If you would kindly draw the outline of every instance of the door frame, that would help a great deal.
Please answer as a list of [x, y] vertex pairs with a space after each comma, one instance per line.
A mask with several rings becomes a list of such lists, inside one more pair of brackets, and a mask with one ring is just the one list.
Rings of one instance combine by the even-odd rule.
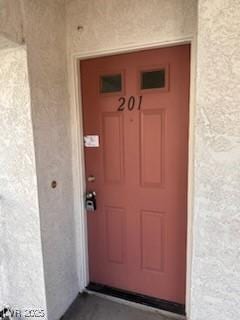
[[195, 37], [188, 37], [186, 38], [176, 39], [168, 41], [151, 42], [138, 45], [132, 45], [116, 48], [79, 53], [72, 54], [69, 59], [68, 64], [69, 70], [69, 81], [71, 116], [72, 153], [73, 184], [75, 228], [77, 264], [77, 268], [79, 284], [79, 292], [83, 291], [89, 282], [88, 251], [87, 226], [87, 215], [85, 209], [85, 193], [86, 189], [85, 180], [84, 148], [83, 141], [83, 128], [82, 113], [83, 115], [80, 69], [80, 61], [92, 58], [135, 52], [143, 50], [148, 50], [166, 47], [172, 47], [177, 45], [190, 44], [191, 48], [190, 66], [191, 68], [190, 81], [189, 126], [188, 157], [188, 189], [187, 222], [187, 258], [186, 281], [186, 297], [185, 301], [187, 318], [189, 317], [191, 309], [191, 281], [192, 255], [193, 231], [192, 233], [193, 207], [194, 173], [194, 133], [195, 125], [194, 121], [195, 117], [195, 92], [196, 70], [196, 56], [197, 46]]

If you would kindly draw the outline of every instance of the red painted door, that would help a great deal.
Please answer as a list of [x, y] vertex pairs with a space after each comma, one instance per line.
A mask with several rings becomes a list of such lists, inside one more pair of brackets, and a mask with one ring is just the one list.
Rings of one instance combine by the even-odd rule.
[[84, 135], [99, 135], [99, 147], [85, 147], [86, 177], [95, 176], [95, 181], [87, 181], [87, 190], [96, 190], [97, 210], [93, 213], [88, 212], [88, 230], [90, 281], [175, 302], [185, 303], [187, 203], [188, 118], [190, 59], [190, 45], [183, 45], [174, 47], [157, 49], [128, 54], [86, 60], [81, 62], [81, 76], [83, 101]]

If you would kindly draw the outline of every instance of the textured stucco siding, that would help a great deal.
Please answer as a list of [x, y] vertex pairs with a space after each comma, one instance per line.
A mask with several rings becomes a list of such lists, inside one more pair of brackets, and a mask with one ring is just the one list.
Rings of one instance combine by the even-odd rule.
[[7, 38], [6, 37], [6, 36], [0, 33], [0, 50], [14, 48], [18, 46], [18, 44], [17, 43], [12, 41]]
[[40, 235], [39, 213], [34, 149], [30, 105], [30, 98], [26, 54], [25, 48], [20, 48], [0, 51], [0, 245], [0, 305], [8, 304], [18, 309], [34, 308], [46, 310], [45, 291], [43, 273], [42, 251]]
[[240, 320], [240, 314], [240, 209], [240, 29], [239, 25], [240, 17], [240, 5], [239, 0], [199, 0], [198, 27], [197, 98], [196, 139], [196, 148], [195, 153], [196, 161], [195, 168], [194, 229], [193, 228], [194, 240], [192, 281], [191, 302], [191, 320]]
[[[140, 45], [146, 43], [176, 40], [176, 39], [192, 37], [195, 33], [196, 25], [196, 0], [147, 0], [97, 0], [66, 0], [67, 24], [67, 37], [69, 50], [73, 53], [87, 52], [117, 48], [134, 44]], [[78, 30], [77, 26], [82, 26], [83, 29]]]
[[18, 44], [23, 44], [24, 40], [23, 20], [22, 13], [21, 0], [0, 0], [0, 49], [8, 47], [14, 47]]
[[[76, 266], [75, 237], [74, 228], [72, 174], [71, 156], [70, 111], [67, 88], [66, 57], [65, 14], [64, 1], [40, 0], [24, 0], [24, 12], [31, 95], [31, 100], [34, 140], [36, 156], [36, 168], [37, 172], [41, 227], [46, 287], [46, 295], [49, 319], [54, 320], [60, 318], [76, 296], [79, 290]], [[52, 180], [57, 180], [57, 187], [52, 190], [51, 185]]]

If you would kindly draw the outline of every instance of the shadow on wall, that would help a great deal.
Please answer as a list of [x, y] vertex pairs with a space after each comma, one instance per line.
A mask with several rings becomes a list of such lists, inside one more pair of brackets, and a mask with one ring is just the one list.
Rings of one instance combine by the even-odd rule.
[[0, 0], [0, 49], [12, 47], [22, 44], [24, 44], [23, 18], [21, 5], [20, 0]]

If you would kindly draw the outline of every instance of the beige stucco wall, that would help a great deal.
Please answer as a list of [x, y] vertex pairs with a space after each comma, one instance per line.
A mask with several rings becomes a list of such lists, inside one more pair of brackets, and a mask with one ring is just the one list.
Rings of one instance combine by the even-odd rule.
[[4, 36], [4, 35], [0, 33], [0, 50], [13, 48], [18, 46], [18, 44], [6, 38], [6, 36]]
[[10, 47], [14, 47], [18, 44], [23, 44], [24, 40], [23, 20], [22, 13], [21, 0], [0, 0], [0, 48]]
[[12, 307], [23, 310], [30, 308], [44, 309], [46, 315], [45, 287], [44, 283], [42, 253], [40, 230], [37, 184], [31, 115], [30, 94], [27, 66], [26, 51], [24, 47], [8, 50], [0, 50], [0, 245], [0, 306], [8, 304]]
[[[23, 309], [27, 307], [47, 310], [49, 319], [59, 319], [79, 292], [76, 264], [71, 156], [70, 109], [68, 101], [66, 63], [65, 9], [64, 0], [53, 1], [47, 0], [32, 1], [28, 0], [0, 0], [0, 48], [15, 48], [12, 52], [3, 50], [0, 58], [0, 100], [4, 107], [0, 109], [1, 121], [1, 143], [0, 194], [3, 198], [2, 202], [1, 229], [1, 247], [4, 257], [1, 261], [1, 278], [0, 303], [18, 307]], [[24, 41], [26, 42], [26, 51], [16, 48]], [[57, 180], [57, 188], [52, 190], [51, 185], [52, 180]], [[16, 243], [22, 244], [20, 249]]]
[[195, 169], [194, 227], [193, 231], [194, 237], [191, 306], [191, 320], [240, 320], [240, 314], [239, 306], [240, 300], [240, 169], [240, 30], [239, 26], [240, 16], [240, 5], [239, 0], [199, 0], [198, 31], [197, 95], [196, 142], [195, 154], [196, 158]]
[[[79, 289], [76, 267], [75, 237], [74, 228], [72, 175], [71, 154], [70, 117], [70, 108], [68, 100], [67, 83], [66, 45], [65, 28], [65, 15], [64, 0], [53, 1], [49, 0], [24, 0], [24, 14], [29, 75], [30, 79], [31, 101], [33, 127], [40, 212], [41, 230], [46, 288], [46, 295], [49, 320], [55, 320], [61, 317], [78, 293]], [[50, 184], [54, 179], [57, 183], [57, 187], [53, 189]]]
[[[68, 48], [70, 53], [76, 53], [91, 52], [121, 47], [135, 44], [139, 45], [147, 43], [173, 40], [192, 37], [195, 32], [196, 26], [196, 0], [147, 0], [84, 0], [66, 0], [67, 24], [67, 34]], [[78, 30], [78, 26], [84, 27], [82, 29]]]
[[[3, 214], [1, 218], [1, 245], [5, 259], [1, 260], [1, 277], [0, 303], [23, 308], [34, 308], [47, 310], [49, 319], [59, 319], [79, 292], [76, 262], [73, 205], [72, 170], [71, 161], [70, 110], [67, 91], [65, 15], [64, 0], [53, 1], [43, 0], [39, 1], [21, 0], [0, 0], [0, 48], [17, 48], [9, 55], [6, 50], [2, 50], [0, 65], [0, 100], [6, 105], [0, 111], [4, 122], [1, 118], [1, 160], [5, 166], [0, 167], [0, 195], [3, 195]], [[21, 57], [17, 47], [25, 40], [26, 50]], [[52, 190], [51, 185], [52, 180], [57, 180], [57, 188]], [[6, 164], [10, 155], [9, 163], [10, 169], [6, 170]], [[15, 246], [18, 240], [22, 247]], [[19, 192], [14, 194], [16, 187]], [[8, 268], [10, 261], [13, 265]], [[31, 172], [33, 181], [29, 177]], [[24, 170], [20, 167], [24, 165]]]

